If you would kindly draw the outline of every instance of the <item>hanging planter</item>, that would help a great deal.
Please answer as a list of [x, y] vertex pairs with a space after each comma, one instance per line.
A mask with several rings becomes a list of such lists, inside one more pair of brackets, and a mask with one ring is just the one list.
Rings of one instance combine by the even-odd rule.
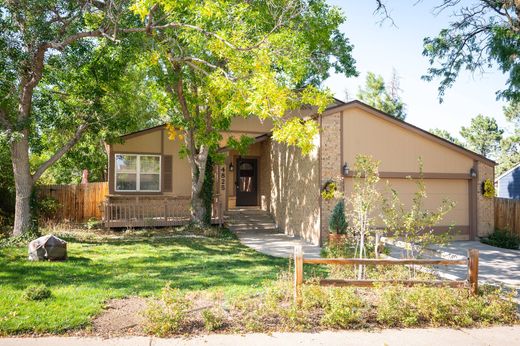
[[330, 180], [326, 182], [325, 183], [321, 191], [321, 195], [324, 200], [332, 200], [336, 195], [337, 190], [337, 186], [335, 182], [331, 180]]
[[490, 179], [486, 179], [486, 180], [482, 182], [482, 193], [484, 197], [489, 198], [493, 198], [495, 195], [495, 188], [493, 183]]

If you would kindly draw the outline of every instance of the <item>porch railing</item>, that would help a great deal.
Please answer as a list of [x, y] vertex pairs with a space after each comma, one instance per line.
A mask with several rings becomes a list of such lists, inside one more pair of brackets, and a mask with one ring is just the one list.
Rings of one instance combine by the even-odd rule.
[[[108, 228], [129, 227], [154, 227], [177, 226], [187, 224], [190, 220], [190, 198], [185, 199], [163, 200], [115, 201], [105, 201], [102, 206], [103, 210], [103, 220], [104, 226]], [[213, 199], [212, 208], [212, 222], [222, 224], [223, 220], [223, 213], [221, 204], [217, 196]]]

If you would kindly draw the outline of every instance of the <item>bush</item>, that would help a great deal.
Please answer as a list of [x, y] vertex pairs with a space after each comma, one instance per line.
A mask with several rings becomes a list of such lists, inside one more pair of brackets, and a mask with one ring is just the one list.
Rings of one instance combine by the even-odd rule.
[[224, 319], [221, 313], [214, 311], [210, 309], [205, 309], [207, 310], [202, 311], [202, 316], [204, 324], [205, 329], [208, 331], [214, 331], [220, 329], [224, 324]]
[[38, 301], [50, 298], [52, 294], [50, 289], [44, 284], [40, 284], [42, 285], [33, 285], [29, 286], [25, 289], [23, 293], [23, 297], [25, 300], [32, 301]]
[[515, 249], [515, 250], [519, 249], [520, 245], [520, 237], [517, 236], [505, 230], [496, 229], [495, 231], [486, 238], [483, 238], [481, 241], [486, 244], [502, 248], [511, 249]]
[[501, 289], [484, 287], [479, 295], [475, 296], [469, 295], [467, 289], [461, 289], [426, 287], [405, 288], [396, 286], [396, 287], [383, 288], [380, 294], [380, 301], [377, 307], [377, 321], [389, 327], [398, 327], [403, 326], [407, 327], [428, 325], [433, 326], [439, 326], [468, 327], [476, 324], [487, 325], [495, 323], [513, 323], [517, 320], [516, 311], [516, 305], [511, 298], [503, 300]]
[[54, 217], [60, 206], [60, 203], [55, 199], [51, 197], [47, 197], [36, 201], [37, 207], [38, 216], [44, 219], [51, 219]]
[[364, 306], [363, 300], [357, 295], [353, 289], [335, 288], [331, 288], [329, 294], [327, 303], [324, 310], [324, 314], [321, 321], [323, 325], [335, 328], [346, 328], [350, 327], [354, 324], [358, 324], [361, 320], [363, 314]]
[[345, 234], [347, 229], [348, 225], [345, 214], [345, 204], [343, 200], [340, 200], [334, 208], [329, 221], [329, 230], [335, 233], [340, 234]]
[[170, 282], [162, 289], [159, 301], [153, 301], [145, 312], [147, 323], [145, 328], [147, 332], [160, 336], [165, 336], [174, 333], [178, 333], [181, 329], [186, 319], [187, 314], [191, 304], [185, 297], [183, 293], [178, 289], [171, 287]]

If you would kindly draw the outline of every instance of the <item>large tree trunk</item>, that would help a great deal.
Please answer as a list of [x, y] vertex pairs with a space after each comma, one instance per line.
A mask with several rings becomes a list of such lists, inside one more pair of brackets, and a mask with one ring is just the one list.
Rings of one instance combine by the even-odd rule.
[[29, 157], [28, 130], [22, 130], [23, 137], [13, 141], [10, 146], [12, 163], [16, 190], [15, 215], [14, 227], [13, 232], [13, 236], [18, 236], [29, 230], [32, 226], [32, 220], [30, 206], [30, 202], [33, 185], [33, 179], [30, 173]]
[[201, 194], [205, 177], [206, 166], [209, 150], [205, 147], [201, 147], [198, 154], [193, 156], [190, 154], [189, 160], [191, 164], [192, 168], [191, 172], [192, 178], [191, 207], [191, 222], [199, 226], [205, 226], [205, 216], [207, 212], [205, 204]]

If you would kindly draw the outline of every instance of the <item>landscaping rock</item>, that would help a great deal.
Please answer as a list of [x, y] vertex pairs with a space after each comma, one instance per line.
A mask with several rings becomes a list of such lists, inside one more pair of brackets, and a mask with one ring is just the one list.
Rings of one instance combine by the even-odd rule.
[[32, 261], [49, 260], [63, 260], [67, 259], [67, 243], [63, 240], [53, 235], [48, 235], [36, 239], [30, 242], [28, 249], [29, 255], [28, 259]]

